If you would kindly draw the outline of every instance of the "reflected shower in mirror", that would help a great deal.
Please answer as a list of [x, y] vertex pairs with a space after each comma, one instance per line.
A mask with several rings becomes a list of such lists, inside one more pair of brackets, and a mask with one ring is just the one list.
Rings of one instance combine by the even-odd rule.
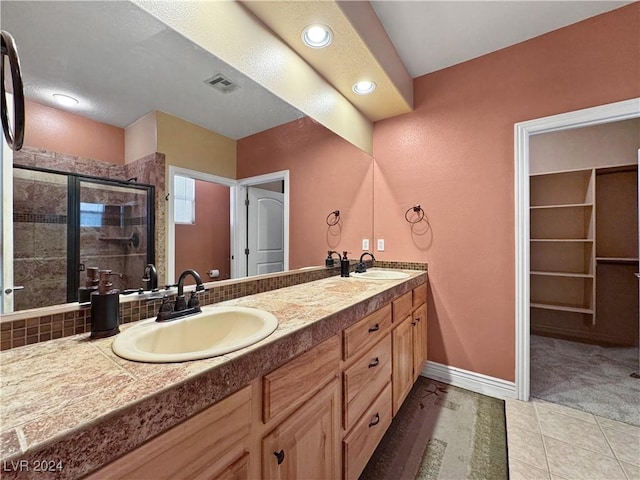
[[[130, 2], [59, 1], [53, 2], [1, 1], [2, 26], [13, 34], [20, 52], [27, 102], [27, 127], [24, 150], [14, 155], [13, 164], [122, 180], [136, 177], [138, 182], [155, 186], [155, 258], [160, 286], [176, 279], [169, 271], [192, 267], [189, 262], [179, 267], [176, 257], [190, 247], [169, 247], [168, 213], [169, 167], [174, 166], [235, 181], [275, 172], [289, 171], [290, 217], [289, 235], [282, 241], [290, 245], [284, 268], [298, 268], [322, 264], [328, 248], [325, 219], [326, 211], [341, 208], [344, 229], [336, 240], [339, 248], [358, 253], [362, 238], [371, 238], [373, 221], [373, 159], [198, 46]], [[197, 269], [206, 281], [234, 276], [231, 266], [227, 267], [227, 241], [233, 250], [236, 225], [229, 224], [229, 233], [216, 223], [216, 241], [198, 245], [199, 251], [214, 252], [212, 258]], [[75, 106], [65, 107], [54, 105], [53, 93], [64, 93], [79, 100]], [[44, 295], [50, 304], [65, 303], [60, 298]], [[215, 89], [229, 81], [233, 88]], [[208, 271], [219, 270], [218, 276], [211, 278]], [[13, 206], [4, 204], [6, 211], [13, 211]]]

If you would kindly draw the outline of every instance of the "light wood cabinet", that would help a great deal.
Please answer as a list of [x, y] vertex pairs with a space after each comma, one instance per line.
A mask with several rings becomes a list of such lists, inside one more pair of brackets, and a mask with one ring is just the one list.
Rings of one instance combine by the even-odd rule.
[[132, 479], [147, 478], [172, 480], [177, 479], [188, 479], [243, 478], [243, 472], [247, 471], [249, 462], [248, 449], [249, 434], [251, 425], [251, 387], [246, 387], [148, 442], [138, 448], [90, 475], [88, 479]]
[[391, 347], [391, 338], [388, 333], [379, 343], [374, 346], [343, 372], [343, 392], [344, 428], [348, 431], [361, 416], [382, 389], [391, 379], [392, 368]]
[[408, 316], [392, 331], [393, 351], [393, 415], [395, 416], [400, 406], [408, 394], [413, 384], [413, 367], [414, 363], [413, 356], [413, 332], [412, 317]]
[[391, 327], [392, 309], [390, 304], [383, 307], [343, 331], [343, 358], [346, 360], [353, 357], [359, 352], [361, 352], [378, 342], [385, 336]]
[[266, 480], [277, 479], [310, 479], [326, 480], [339, 478], [339, 420], [340, 416], [339, 389], [339, 382], [334, 380], [280, 424], [262, 440], [262, 478]]
[[426, 359], [426, 284], [422, 284], [271, 372], [255, 379], [246, 387], [94, 473], [89, 478], [219, 479], [238, 480], [251, 478], [276, 479], [357, 479], [390, 424], [393, 416], [410, 390]]
[[[412, 312], [409, 308], [410, 314], [398, 323], [398, 319], [393, 318], [396, 325], [392, 333], [393, 374], [392, 372], [393, 385], [392, 389], [393, 397], [392, 404], [394, 417], [411, 389], [415, 381], [421, 372], [427, 359], [427, 328], [426, 283], [413, 291], [411, 307], [416, 306]], [[403, 314], [406, 313], [406, 308], [396, 310]], [[394, 313], [396, 312], [394, 300]]]
[[427, 308], [425, 303], [423, 303], [412, 313], [413, 341], [413, 383], [420, 374], [427, 360]]
[[270, 373], [264, 376], [263, 385], [264, 392], [263, 399], [263, 420], [266, 424], [273, 416], [282, 415], [299, 405], [332, 377], [337, 376], [340, 358], [340, 345], [339, 336], [334, 336]]
[[392, 410], [391, 405], [392, 399], [391, 384], [388, 382], [383, 390], [372, 402], [355, 426], [343, 441], [343, 456], [344, 460], [343, 474], [345, 480], [357, 479], [366, 465], [392, 421]]

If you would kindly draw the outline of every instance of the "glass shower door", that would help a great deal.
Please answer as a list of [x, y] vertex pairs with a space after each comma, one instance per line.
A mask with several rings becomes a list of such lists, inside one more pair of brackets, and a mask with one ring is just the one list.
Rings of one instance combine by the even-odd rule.
[[42, 171], [13, 168], [13, 257], [14, 285], [24, 287], [13, 292], [14, 311], [40, 307], [67, 302], [67, 259], [68, 237], [68, 179], [66, 175]]
[[78, 287], [84, 285], [86, 277], [83, 273], [88, 267], [96, 267], [102, 270], [110, 270], [119, 275], [112, 277], [114, 287], [123, 290], [140, 288], [146, 286], [142, 281], [145, 265], [153, 262], [153, 240], [149, 223], [154, 215], [150, 211], [149, 188], [135, 185], [127, 186], [113, 182], [79, 178], [77, 213], [79, 227], [77, 264], [75, 265], [77, 285], [72, 293], [76, 292]]

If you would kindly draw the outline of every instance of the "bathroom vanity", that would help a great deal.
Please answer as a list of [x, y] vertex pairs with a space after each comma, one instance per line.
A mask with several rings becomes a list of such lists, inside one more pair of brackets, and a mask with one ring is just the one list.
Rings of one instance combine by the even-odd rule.
[[[27, 450], [2, 457], [6, 461], [60, 460], [64, 468], [49, 474], [51, 478], [147, 478], [358, 478], [426, 362], [427, 272], [408, 271], [408, 278], [385, 281], [334, 277], [228, 301], [223, 304], [260, 308], [274, 313], [280, 324], [271, 336], [250, 347], [220, 357], [179, 364], [146, 364], [122, 360], [110, 351], [110, 338], [89, 343], [83, 339], [60, 339], [61, 355], [73, 355], [74, 349], [90, 349], [136, 379], [137, 387], [123, 386], [123, 394], [111, 392], [108, 384], [86, 386], [104, 392], [106, 405], [100, 413], [84, 414], [71, 404], [66, 412], [76, 418], [55, 434], [29, 445]], [[56, 421], [43, 412], [41, 420], [31, 427], [16, 426], [15, 431]], [[24, 472], [4, 471], [4, 478], [24, 478]], [[70, 384], [74, 384], [73, 368], [69, 368]], [[56, 340], [45, 347], [51, 351]], [[113, 385], [124, 379], [114, 378]], [[32, 357], [32, 364], [42, 361]]]

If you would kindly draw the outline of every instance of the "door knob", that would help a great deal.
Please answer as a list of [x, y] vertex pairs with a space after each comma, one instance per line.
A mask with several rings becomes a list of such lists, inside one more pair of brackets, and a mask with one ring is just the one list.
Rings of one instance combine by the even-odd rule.
[[639, 278], [640, 278], [640, 273], [635, 273], [635, 276]]

